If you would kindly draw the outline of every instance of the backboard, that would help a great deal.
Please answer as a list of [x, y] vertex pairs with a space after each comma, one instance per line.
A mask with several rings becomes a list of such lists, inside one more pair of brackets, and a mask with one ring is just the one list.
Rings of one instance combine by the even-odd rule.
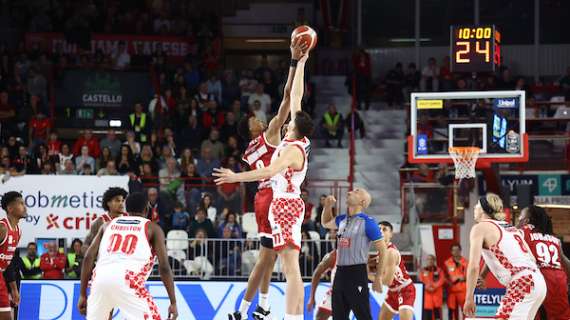
[[477, 147], [481, 149], [478, 164], [521, 162], [528, 162], [528, 139], [525, 126], [525, 91], [467, 91], [458, 92], [412, 93], [410, 107], [410, 134], [408, 138], [408, 162], [413, 163], [431, 163], [452, 162], [449, 152], [450, 147]]

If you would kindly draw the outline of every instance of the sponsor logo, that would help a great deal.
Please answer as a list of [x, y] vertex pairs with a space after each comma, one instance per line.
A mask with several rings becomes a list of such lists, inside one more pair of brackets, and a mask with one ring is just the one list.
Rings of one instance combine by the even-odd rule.
[[417, 109], [443, 109], [443, 100], [418, 100], [417, 103]]
[[494, 107], [497, 108], [507, 109], [512, 108], [518, 108], [518, 99], [514, 98], [498, 98], [494, 100]]
[[60, 229], [60, 228], [68, 230], [89, 230], [91, 226], [91, 223], [97, 219], [98, 215], [87, 212], [84, 216], [66, 217], [61, 219], [61, 225], [59, 221], [60, 217], [58, 215], [51, 213], [46, 217], [47, 226], [46, 228], [47, 230], [54, 229]]
[[92, 77], [88, 78], [84, 86], [84, 94], [82, 95], [82, 99], [84, 106], [98, 107], [102, 106], [121, 107], [123, 98], [121, 92], [120, 82], [113, 77], [111, 73], [97, 73]]

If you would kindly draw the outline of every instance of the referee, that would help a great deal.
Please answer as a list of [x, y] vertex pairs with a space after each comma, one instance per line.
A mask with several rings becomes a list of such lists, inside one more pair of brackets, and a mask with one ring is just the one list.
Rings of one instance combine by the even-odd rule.
[[[369, 206], [372, 197], [366, 190], [358, 188], [348, 193], [347, 200], [348, 214], [340, 215], [335, 218], [332, 213], [332, 208], [336, 201], [332, 195], [326, 198], [321, 220], [322, 225], [329, 229], [338, 229], [337, 244], [337, 269], [334, 280], [332, 294], [332, 312], [333, 320], [348, 320], [351, 309], [358, 320], [372, 320], [369, 301], [367, 266], [370, 243], [373, 242], [378, 253], [377, 270], [381, 270], [383, 259], [387, 249], [381, 232], [376, 222], [362, 211]], [[382, 293], [381, 272], [377, 272], [373, 285], [373, 290]]]

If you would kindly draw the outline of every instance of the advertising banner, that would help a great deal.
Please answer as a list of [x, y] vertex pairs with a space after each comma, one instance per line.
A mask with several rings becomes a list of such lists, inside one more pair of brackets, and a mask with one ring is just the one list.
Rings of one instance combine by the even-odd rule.
[[501, 300], [505, 294], [506, 290], [505, 288], [489, 288], [487, 289], [476, 289], [475, 292], [474, 298], [476, 306], [476, 316], [487, 317], [494, 317], [499, 306]]
[[[74, 238], [85, 238], [92, 222], [105, 211], [102, 208], [102, 195], [110, 187], [121, 187], [128, 190], [128, 176], [80, 176], [64, 175], [60, 176], [52, 175], [25, 175], [20, 177], [12, 177], [0, 186], [0, 196], [8, 191], [22, 192], [27, 209], [28, 217], [20, 222], [22, 237], [18, 246], [22, 247], [38, 238], [66, 238], [68, 246]], [[3, 217], [6, 213], [1, 210]]]
[[141, 102], [146, 103], [150, 98], [153, 91], [149, 73], [147, 72], [134, 72], [99, 70], [65, 70], [61, 84], [56, 90], [56, 106], [62, 108], [94, 108], [123, 107], [131, 110], [136, 102]]
[[[165, 53], [169, 59], [180, 63], [187, 55], [196, 51], [196, 47], [190, 38], [174, 36], [146, 35], [133, 35], [101, 34], [96, 33], [91, 34], [90, 51], [93, 55], [97, 50], [101, 50], [104, 54], [108, 54], [112, 55], [116, 53], [121, 42], [126, 44], [129, 55], [139, 54], [142, 49], [142, 54], [150, 56], [160, 47]], [[25, 37], [25, 42], [28, 49], [37, 44], [43, 49], [49, 52], [53, 53], [57, 51], [64, 54], [76, 54], [81, 51], [77, 44], [71, 43], [66, 40], [63, 33], [27, 33]]]
[[[509, 189], [512, 196], [516, 196], [517, 192], [517, 186], [521, 184], [531, 185], [531, 192], [533, 195], [544, 196], [561, 196], [570, 195], [570, 175], [566, 174], [550, 174], [546, 172], [543, 174], [525, 174], [517, 175], [505, 174], [500, 176], [501, 184]], [[486, 191], [485, 179], [482, 179], [480, 175], [478, 180], [479, 188], [479, 194], [485, 193]]]
[[[179, 319], [190, 320], [200, 320], [227, 319], [227, 314], [237, 310], [247, 287], [247, 282], [219, 282], [194, 281], [190, 282], [175, 282]], [[79, 296], [80, 286], [78, 281], [21, 281], [21, 306], [18, 319], [76, 320], [85, 318], [78, 313], [76, 306]], [[269, 292], [271, 311], [274, 319], [281, 319], [285, 312], [285, 283], [271, 283]], [[168, 296], [162, 282], [156, 281], [148, 281], [147, 286], [159, 308], [162, 319], [166, 319], [169, 303]], [[416, 298], [414, 306], [415, 319], [422, 320], [423, 290], [422, 284], [416, 284]], [[387, 290], [385, 286], [383, 295], [372, 294], [370, 298], [371, 310], [374, 318], [376, 320]], [[322, 300], [330, 286], [323, 283], [318, 288], [316, 294], [316, 304]], [[306, 306], [310, 290], [310, 283], [304, 283], [305, 297], [304, 305]], [[304, 319], [314, 319], [314, 314], [305, 309]], [[252, 302], [249, 312], [253, 312], [258, 303], [256, 298]], [[116, 310], [113, 319], [121, 319], [120, 310]]]

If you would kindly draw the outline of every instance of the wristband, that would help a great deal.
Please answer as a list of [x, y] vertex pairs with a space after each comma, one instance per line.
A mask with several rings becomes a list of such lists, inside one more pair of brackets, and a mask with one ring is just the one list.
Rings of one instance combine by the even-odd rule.
[[297, 67], [298, 61], [299, 60], [291, 59], [290, 64], [291, 67]]

